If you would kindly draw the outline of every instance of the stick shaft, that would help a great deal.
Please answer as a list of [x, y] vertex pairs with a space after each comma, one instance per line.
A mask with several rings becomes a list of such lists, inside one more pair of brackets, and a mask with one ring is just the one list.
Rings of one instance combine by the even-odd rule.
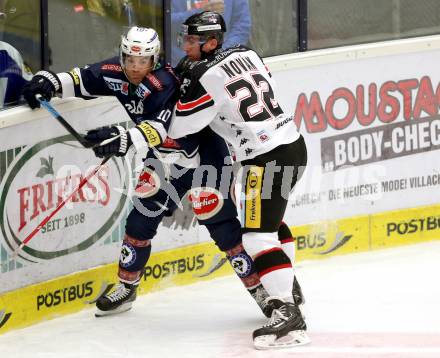
[[56, 118], [63, 127], [85, 148], [94, 148], [100, 146], [106, 145], [119, 138], [120, 135], [104, 140], [101, 142], [96, 144], [88, 141], [71, 126], [51, 104], [47, 101], [43, 99], [41, 95], [37, 95], [36, 98], [40, 103], [52, 116]]
[[58, 120], [61, 125], [82, 145], [86, 148], [90, 148], [94, 145], [93, 144], [85, 140], [84, 137], [75, 130], [61, 115], [49, 102], [45, 100], [40, 96], [36, 96], [37, 99], [41, 105], [43, 107], [54, 117]]

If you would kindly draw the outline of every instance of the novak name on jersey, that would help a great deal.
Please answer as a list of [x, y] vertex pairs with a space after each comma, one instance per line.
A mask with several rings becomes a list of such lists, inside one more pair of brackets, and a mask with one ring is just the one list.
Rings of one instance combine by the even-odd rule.
[[299, 138], [299, 134], [293, 124], [292, 117], [285, 115], [276, 99], [275, 88], [271, 75], [259, 56], [253, 51], [243, 46], [239, 45], [232, 48], [220, 51], [215, 55], [209, 58], [193, 64], [182, 81], [181, 90], [184, 94], [177, 103], [175, 113], [175, 119], [170, 129], [170, 137], [177, 137], [196, 132], [208, 125], [216, 132], [232, 144], [238, 161], [250, 159], [267, 152], [282, 144], [294, 142]]

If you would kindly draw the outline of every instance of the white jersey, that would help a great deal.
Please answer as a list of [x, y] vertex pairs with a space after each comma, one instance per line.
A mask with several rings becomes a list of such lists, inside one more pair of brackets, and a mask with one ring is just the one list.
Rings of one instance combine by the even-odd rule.
[[172, 138], [179, 138], [199, 131], [208, 125], [218, 134], [231, 144], [238, 161], [251, 159], [261, 154], [266, 153], [280, 145], [294, 142], [299, 138], [299, 134], [291, 116], [285, 115], [276, 99], [274, 83], [269, 72], [259, 56], [253, 51], [243, 46], [238, 46], [225, 50], [220, 50], [214, 55], [208, 59], [192, 64], [183, 76], [181, 83], [181, 90], [182, 96], [176, 106], [168, 135]]

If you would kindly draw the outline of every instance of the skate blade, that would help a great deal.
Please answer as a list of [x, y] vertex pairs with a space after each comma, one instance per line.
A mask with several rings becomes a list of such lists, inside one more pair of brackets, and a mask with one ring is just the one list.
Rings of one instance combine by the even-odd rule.
[[103, 311], [97, 308], [97, 310], [95, 313], [95, 317], [102, 317], [109, 316], [122, 313], [127, 311], [131, 309], [132, 307], [132, 302], [131, 302], [124, 304], [113, 310], [105, 311]]
[[304, 330], [299, 330], [290, 332], [285, 336], [276, 339], [276, 335], [268, 335], [256, 337], [254, 340], [254, 345], [256, 349], [261, 350], [275, 349], [288, 348], [298, 346], [305, 345], [312, 342]]

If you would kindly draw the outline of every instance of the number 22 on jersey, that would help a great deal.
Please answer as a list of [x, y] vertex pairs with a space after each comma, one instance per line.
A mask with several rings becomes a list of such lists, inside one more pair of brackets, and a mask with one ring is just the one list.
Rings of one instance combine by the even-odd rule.
[[278, 103], [274, 98], [274, 93], [271, 86], [264, 76], [260, 72], [250, 73], [250, 78], [240, 77], [228, 83], [225, 87], [231, 99], [237, 101], [238, 99], [240, 114], [244, 121], [264, 121], [278, 116], [283, 113]]

